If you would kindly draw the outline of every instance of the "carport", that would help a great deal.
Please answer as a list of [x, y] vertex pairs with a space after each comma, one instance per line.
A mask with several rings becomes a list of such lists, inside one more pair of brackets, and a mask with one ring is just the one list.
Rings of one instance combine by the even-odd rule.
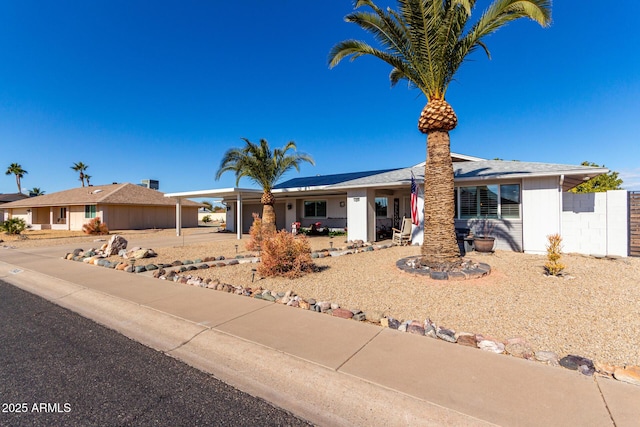
[[263, 193], [262, 190], [241, 188], [227, 188], [223, 189], [190, 191], [186, 192], [170, 193], [165, 194], [165, 197], [176, 198], [176, 235], [180, 237], [182, 226], [182, 199], [189, 198], [195, 198], [236, 199], [236, 222], [235, 226], [237, 239], [242, 239], [243, 200], [250, 199], [260, 199]]

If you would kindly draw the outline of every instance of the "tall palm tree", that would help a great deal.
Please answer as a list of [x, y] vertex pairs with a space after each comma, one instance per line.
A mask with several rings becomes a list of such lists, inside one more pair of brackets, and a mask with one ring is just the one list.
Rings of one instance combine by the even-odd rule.
[[356, 24], [375, 37], [381, 48], [375, 48], [364, 42], [356, 40], [346, 40], [335, 45], [329, 53], [329, 66], [334, 67], [345, 57], [357, 58], [364, 55], [371, 55], [391, 65], [392, 70], [389, 76], [392, 86], [403, 80], [407, 80], [410, 86], [417, 88], [425, 95], [427, 102], [418, 120], [418, 129], [427, 135], [427, 159], [425, 167], [424, 194], [424, 240], [421, 250], [423, 264], [438, 269], [446, 269], [460, 263], [461, 259], [456, 239], [454, 219], [454, 177], [451, 157], [449, 132], [457, 126], [457, 118], [452, 108], [445, 100], [445, 94], [458, 69], [471, 53], [481, 48], [490, 59], [489, 51], [483, 39], [508, 23], [521, 18], [530, 18], [542, 26], [550, 25], [551, 18], [551, 0], [494, 0], [475, 23], [471, 24], [470, 19], [477, 0], [397, 0], [398, 11], [390, 9], [382, 10], [370, 0], [356, 0], [355, 9], [365, 6], [372, 10], [368, 12], [356, 11], [346, 16], [345, 21]]
[[6, 171], [6, 175], [11, 175], [11, 174], [15, 175], [16, 182], [19, 194], [20, 193], [22, 192], [21, 187], [21, 180], [25, 174], [29, 173], [28, 172], [22, 168], [22, 166], [16, 163], [12, 163], [7, 169]]
[[259, 144], [253, 143], [246, 138], [242, 138], [246, 143], [243, 148], [231, 148], [224, 154], [215, 177], [217, 181], [224, 172], [231, 171], [235, 172], [237, 187], [241, 177], [248, 177], [262, 188], [263, 192], [261, 202], [263, 206], [262, 225], [264, 231], [276, 231], [276, 219], [274, 207], [275, 198], [271, 191], [276, 182], [288, 171], [292, 169], [299, 171], [299, 167], [302, 162], [307, 162], [314, 165], [314, 161], [311, 156], [301, 153], [288, 154], [289, 150], [297, 151], [296, 142], [290, 141], [283, 148], [271, 150], [266, 139], [261, 139]]
[[77, 172], [79, 172], [79, 179], [81, 182], [83, 188], [85, 185], [85, 179], [86, 177], [84, 173], [87, 169], [89, 166], [84, 164], [83, 162], [76, 162], [78, 163], [74, 163], [71, 169]]

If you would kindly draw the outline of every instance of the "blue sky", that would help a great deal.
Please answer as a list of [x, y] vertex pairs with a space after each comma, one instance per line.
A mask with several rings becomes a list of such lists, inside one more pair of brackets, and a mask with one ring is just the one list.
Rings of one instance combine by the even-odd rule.
[[[174, 192], [235, 186], [235, 178], [230, 172], [217, 181], [213, 179], [225, 149], [242, 146], [241, 136], [256, 142], [262, 137], [278, 148], [291, 140], [316, 160], [316, 166], [303, 165], [300, 176], [409, 166], [425, 160], [425, 137], [417, 131], [417, 120], [426, 99], [403, 84], [391, 89], [388, 80], [389, 66], [372, 58], [344, 61], [331, 71], [327, 64], [328, 52], [334, 44], [349, 37], [371, 41], [361, 29], [342, 20], [353, 8], [351, 0], [304, 2], [289, 0], [200, 1], [62, 0], [54, 2], [18, 0], [0, 2], [0, 168], [16, 162], [29, 172], [22, 180], [23, 189], [38, 187], [49, 193], [79, 186], [77, 173], [69, 169], [75, 161], [88, 164], [92, 184], [159, 179], [161, 192]], [[552, 26], [544, 30], [529, 20], [513, 23], [485, 40], [493, 57], [490, 61], [479, 51], [461, 69], [446, 95], [459, 117], [459, 126], [451, 133], [452, 151], [487, 158], [574, 164], [587, 160], [620, 172], [627, 189], [640, 190], [640, 33], [635, 29], [640, 3], [628, 0], [602, 10], [602, 3], [589, 0], [580, 2], [555, 1]], [[16, 192], [14, 177], [1, 174], [0, 193]], [[475, 12], [477, 16], [489, 2], [480, 0]], [[239, 186], [254, 186], [243, 179]]]

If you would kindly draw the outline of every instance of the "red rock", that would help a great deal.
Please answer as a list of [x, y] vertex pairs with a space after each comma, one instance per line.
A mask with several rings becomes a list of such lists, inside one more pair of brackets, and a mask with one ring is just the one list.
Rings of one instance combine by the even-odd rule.
[[594, 366], [596, 370], [596, 372], [600, 374], [608, 377], [612, 377], [617, 367], [613, 365], [603, 362], [596, 361], [595, 363], [594, 361]]
[[457, 341], [458, 344], [462, 345], [476, 348], [477, 344], [475, 335], [468, 335], [462, 334], [458, 336]]
[[640, 366], [629, 366], [624, 368], [616, 368], [614, 372], [614, 377], [618, 380], [632, 384], [636, 385], [640, 385]]
[[353, 317], [353, 313], [349, 310], [341, 308], [336, 308], [338, 309], [332, 310], [332, 315], [336, 317], [347, 319], [349, 319]]

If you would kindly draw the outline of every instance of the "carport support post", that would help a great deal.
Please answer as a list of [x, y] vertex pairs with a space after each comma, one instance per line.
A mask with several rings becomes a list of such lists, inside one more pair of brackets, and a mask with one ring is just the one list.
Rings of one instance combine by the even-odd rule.
[[179, 236], [181, 235], [181, 224], [182, 220], [181, 209], [181, 198], [177, 198], [176, 205], [176, 235]]
[[236, 214], [237, 216], [236, 221], [236, 225], [237, 239], [240, 240], [242, 239], [242, 231], [243, 227], [242, 220], [242, 197], [240, 193], [237, 194], [237, 199]]

